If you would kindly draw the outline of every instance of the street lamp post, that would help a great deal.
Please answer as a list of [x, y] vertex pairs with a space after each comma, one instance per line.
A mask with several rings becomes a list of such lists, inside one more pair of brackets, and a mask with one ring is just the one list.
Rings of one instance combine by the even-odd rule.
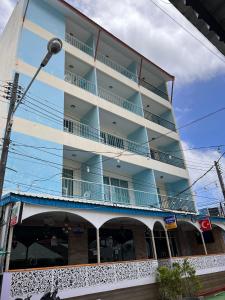
[[[37, 70], [22, 95], [18, 95], [18, 91], [19, 73], [15, 73], [13, 82], [11, 85], [11, 90], [9, 99], [10, 99], [8, 112], [3, 141], [2, 146], [2, 150], [0, 164], [0, 202], [2, 199], [3, 187], [8, 155], [12, 128], [13, 122], [13, 117], [18, 107], [21, 103], [41, 69], [47, 65], [52, 56], [57, 54], [61, 51], [62, 47], [62, 41], [57, 38], [53, 38], [48, 42], [47, 49], [48, 51]], [[12, 239], [13, 228], [14, 227], [10, 226], [9, 231], [9, 236], [8, 240], [2, 241], [2, 234], [0, 240], [0, 244], [2, 245], [1, 249], [7, 249], [5, 269], [8, 269]], [[9, 224], [11, 213], [9, 213], [6, 222], [4, 222], [4, 210], [2, 206], [0, 221], [0, 227], [5, 223], [6, 227], [5, 230], [7, 230]], [[2, 261], [1, 257], [0, 261]]]
[[39, 73], [41, 69], [47, 65], [52, 56], [57, 54], [61, 51], [62, 47], [62, 42], [60, 39], [56, 38], [52, 38], [48, 43], [47, 48], [48, 51], [34, 75], [23, 94], [22, 95], [17, 102], [17, 93], [19, 74], [15, 72], [14, 80], [12, 86], [12, 88], [8, 113], [6, 124], [4, 137], [3, 139], [2, 150], [0, 164], [0, 201], [2, 198], [2, 196], [4, 181], [6, 166], [8, 154], [10, 141], [11, 131], [13, 123], [13, 116], [18, 107], [21, 103], [22, 101], [25, 97], [33, 82]]

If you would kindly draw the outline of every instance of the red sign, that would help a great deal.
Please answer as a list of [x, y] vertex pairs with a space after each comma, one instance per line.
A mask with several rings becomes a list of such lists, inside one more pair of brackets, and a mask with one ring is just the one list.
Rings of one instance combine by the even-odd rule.
[[200, 225], [200, 228], [203, 232], [206, 231], [212, 230], [212, 228], [210, 220], [207, 218], [206, 219], [200, 220], [198, 221]]

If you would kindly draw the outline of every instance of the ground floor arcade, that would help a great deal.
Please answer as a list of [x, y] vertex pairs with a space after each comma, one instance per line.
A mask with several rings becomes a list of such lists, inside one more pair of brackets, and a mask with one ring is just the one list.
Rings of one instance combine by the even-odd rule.
[[[77, 203], [75, 208], [74, 203], [63, 204], [51, 199], [34, 199], [16, 196], [16, 200], [23, 200], [23, 208], [20, 215], [21, 221], [17, 225], [6, 228], [7, 224], [2, 227], [8, 234], [1, 233], [1, 242], [8, 253], [1, 264], [5, 263], [5, 270], [3, 278], [3, 296], [13, 300], [19, 297], [25, 297], [29, 294], [35, 294], [34, 299], [39, 299], [48, 288], [54, 289], [57, 283], [62, 299], [94, 293], [154, 283], [156, 271], [158, 266], [176, 261], [181, 262], [186, 256], [196, 268], [197, 274], [201, 275], [214, 272], [225, 271], [225, 247], [224, 236], [225, 224], [222, 220], [212, 219], [213, 230], [203, 234], [195, 216], [186, 214], [177, 215], [177, 228], [173, 230], [166, 230], [164, 222], [165, 212], [155, 211], [147, 211], [83, 203]], [[9, 215], [11, 203], [8, 203], [5, 213]]]

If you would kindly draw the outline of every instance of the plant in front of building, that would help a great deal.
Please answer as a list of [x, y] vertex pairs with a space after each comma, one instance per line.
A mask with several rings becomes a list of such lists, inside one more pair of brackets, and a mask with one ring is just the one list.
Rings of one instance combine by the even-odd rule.
[[162, 300], [177, 300], [181, 298], [182, 292], [182, 279], [181, 275], [180, 268], [176, 267], [168, 268], [170, 267], [163, 266], [158, 268], [157, 275], [157, 282], [159, 282], [159, 291], [161, 299]]
[[175, 300], [186, 299], [199, 299], [197, 298], [193, 298], [196, 294], [200, 287], [199, 281], [196, 275], [196, 272], [193, 266], [189, 263], [187, 259], [185, 259], [182, 264], [174, 263], [171, 267], [163, 266], [158, 268], [157, 277], [157, 282], [159, 282], [159, 289], [161, 300]]

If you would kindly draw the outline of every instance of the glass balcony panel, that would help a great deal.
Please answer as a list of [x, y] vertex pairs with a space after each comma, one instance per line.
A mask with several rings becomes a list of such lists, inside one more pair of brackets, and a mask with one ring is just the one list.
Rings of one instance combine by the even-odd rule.
[[99, 87], [98, 90], [98, 95], [99, 97], [104, 99], [119, 106], [136, 114], [142, 116], [142, 108], [123, 98], [113, 93], [112, 93], [105, 89], [101, 87]]
[[131, 205], [139, 207], [152, 208], [159, 208], [173, 210], [195, 212], [194, 200], [193, 202], [192, 197], [193, 196], [173, 197], [165, 195], [160, 195], [148, 192], [120, 187], [112, 185], [98, 183], [79, 180], [68, 178], [62, 178], [62, 195], [66, 197], [70, 197], [75, 199], [78, 198], [89, 200], [93, 200], [106, 203], [113, 204], [119, 204], [129, 206]]
[[180, 158], [174, 156], [167, 153], [162, 152], [158, 150], [152, 149], [150, 150], [151, 154], [151, 158], [162, 162], [176, 166], [181, 168], [185, 168], [184, 160]]
[[77, 86], [93, 94], [96, 94], [96, 88], [95, 84], [78, 75], [67, 70], [66, 69], [64, 79], [65, 81]]
[[138, 78], [136, 74], [133, 73], [121, 65], [110, 59], [104, 55], [100, 53], [97, 54], [97, 59], [106, 65], [118, 72], [135, 82], [138, 82]]
[[71, 35], [68, 33], [66, 33], [66, 37], [65, 38], [66, 42], [67, 42], [73, 46], [77, 48], [91, 56], [93, 56], [93, 48], [92, 48], [75, 37]]

